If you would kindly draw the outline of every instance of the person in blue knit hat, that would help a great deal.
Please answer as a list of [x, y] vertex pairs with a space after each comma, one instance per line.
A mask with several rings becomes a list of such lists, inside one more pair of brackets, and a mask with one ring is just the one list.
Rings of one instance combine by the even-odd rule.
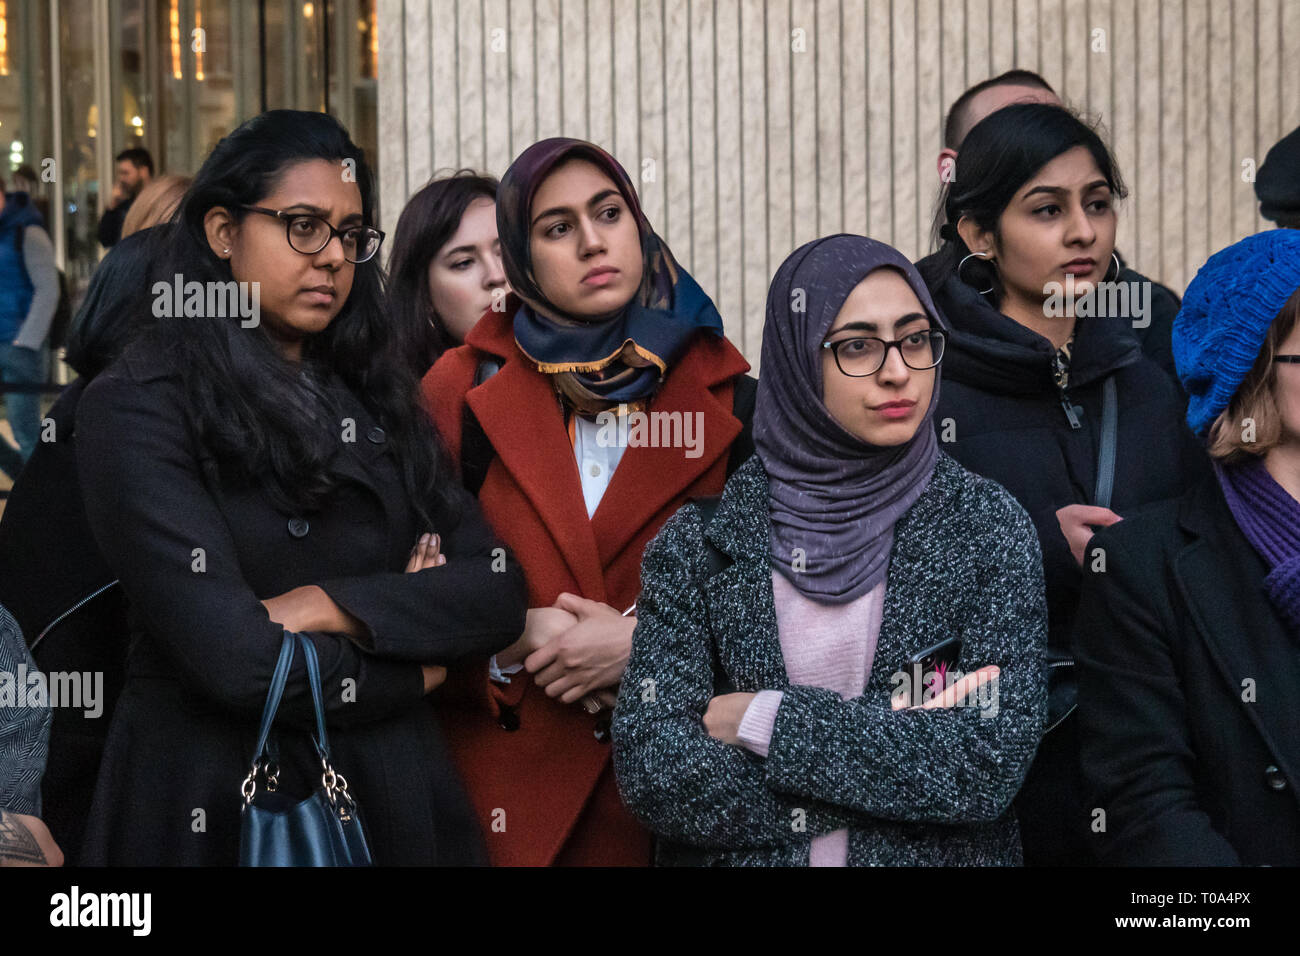
[[1083, 767], [1098, 855], [1103, 862], [1130, 865], [1300, 865], [1300, 708], [1294, 705], [1300, 694], [1300, 230], [1278, 229], [1251, 236], [1211, 256], [1190, 284], [1173, 328], [1173, 350], [1179, 375], [1189, 397], [1187, 424], [1206, 444], [1215, 472], [1180, 499], [1154, 505], [1095, 535], [1105, 560], [1088, 569], [1073, 640], [1079, 669], [1079, 708]]

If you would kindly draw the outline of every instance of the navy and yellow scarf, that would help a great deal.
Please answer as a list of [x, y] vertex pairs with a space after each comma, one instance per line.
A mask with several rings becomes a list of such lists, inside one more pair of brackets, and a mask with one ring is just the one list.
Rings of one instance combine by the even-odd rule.
[[[553, 376], [558, 392], [578, 411], [590, 414], [621, 404], [648, 400], [699, 329], [722, 335], [722, 320], [712, 300], [676, 262], [666, 244], [651, 230], [627, 172], [612, 156], [594, 144], [570, 138], [552, 138], [538, 142], [521, 153], [502, 178], [497, 196], [497, 218], [504, 268], [514, 294], [523, 301], [514, 318], [514, 335], [519, 348], [543, 373]], [[576, 157], [593, 163], [614, 181], [638, 224], [644, 265], [640, 290], [620, 313], [607, 319], [592, 322], [562, 312], [545, 297], [533, 273], [530, 251], [531, 204], [538, 187], [555, 167]]]

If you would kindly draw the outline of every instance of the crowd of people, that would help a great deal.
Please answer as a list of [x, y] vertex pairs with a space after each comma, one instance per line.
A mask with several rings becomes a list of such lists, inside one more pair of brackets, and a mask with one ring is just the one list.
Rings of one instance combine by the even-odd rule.
[[[28, 428], [39, 416], [9, 398], [21, 459], [0, 535], [0, 864], [231, 865], [241, 858], [241, 824], [258, 791], [310, 794], [320, 777], [325, 725], [377, 865], [1300, 865], [1300, 300], [1300, 130], [1273, 147], [1255, 184], [1273, 228], [1213, 254], [1180, 298], [1133, 269], [1115, 247], [1124, 178], [1099, 128], [1069, 110], [1039, 75], [1019, 70], [979, 83], [954, 102], [944, 126], [932, 253], [915, 264], [884, 242], [843, 233], [812, 240], [785, 258], [768, 289], [758, 377], [725, 333], [727, 319], [654, 230], [623, 165], [595, 143], [556, 137], [526, 147], [500, 179], [467, 169], [429, 182], [406, 203], [384, 271], [372, 172], [345, 129], [328, 114], [275, 110], [249, 120], [217, 144], [193, 179], [154, 176], [150, 157], [127, 151], [100, 241], [110, 246], [68, 331], [66, 360], [78, 374], [44, 417], [49, 439]], [[14, 192], [0, 217], [0, 286], [27, 263], [27, 292], [0, 297], [0, 349], [39, 351], [48, 241]], [[307, 655], [288, 666], [272, 762], [253, 751], [286, 632], [316, 652], [325, 715], [316, 742]], [[100, 674], [104, 698], [93, 708], [43, 703], [5, 674]], [[10, 221], [29, 227], [21, 248], [5, 239]]]

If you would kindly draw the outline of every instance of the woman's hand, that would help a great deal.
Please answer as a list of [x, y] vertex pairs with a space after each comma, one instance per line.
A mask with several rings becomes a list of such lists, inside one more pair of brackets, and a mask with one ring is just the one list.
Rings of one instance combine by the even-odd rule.
[[548, 696], [572, 704], [593, 691], [618, 686], [630, 655], [632, 636], [636, 623], [635, 617], [623, 615], [608, 605], [563, 592], [553, 606], [576, 617], [576, 623], [559, 636], [529, 655], [523, 663]]
[[440, 553], [440, 535], [433, 533], [427, 533], [420, 536], [412, 550], [405, 569], [405, 573], [414, 573], [429, 567], [439, 566], [446, 563], [446, 556]]
[[1001, 671], [996, 665], [990, 665], [981, 668], [960, 678], [930, 700], [918, 705], [907, 705], [907, 696], [901, 695], [893, 697], [891, 704], [893, 710], [916, 709], [952, 708], [972, 694], [980, 687], [996, 679]]
[[298, 633], [313, 631], [342, 634], [359, 639], [368, 638], [369, 632], [362, 622], [338, 606], [323, 589], [315, 585], [305, 585], [261, 602], [267, 610], [270, 619], [287, 631]]
[[35, 866], [61, 867], [64, 863], [64, 856], [44, 822], [38, 817], [0, 809], [0, 867]]
[[1082, 566], [1087, 545], [1094, 533], [1093, 526], [1106, 527], [1122, 520], [1119, 515], [1107, 508], [1078, 504], [1073, 504], [1057, 510], [1056, 514], [1062, 533], [1066, 539], [1076, 563]]
[[706, 730], [710, 736], [726, 744], [736, 745], [740, 743], [738, 738], [739, 728], [747, 708], [757, 694], [751, 693], [731, 693], [712, 697], [703, 716], [703, 722]]
[[496, 655], [498, 667], [508, 667], [521, 662], [527, 657], [576, 625], [577, 617], [571, 613], [558, 608], [548, 607], [544, 608], [531, 608], [527, 610], [525, 630], [517, 641]]
[[445, 680], [447, 676], [447, 670], [444, 666], [428, 665], [420, 665], [423, 673], [424, 688], [423, 692], [427, 695], [442, 684]]

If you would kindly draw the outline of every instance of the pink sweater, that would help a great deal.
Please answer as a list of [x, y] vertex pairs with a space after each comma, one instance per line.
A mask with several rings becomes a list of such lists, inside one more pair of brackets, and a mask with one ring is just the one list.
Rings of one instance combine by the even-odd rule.
[[[848, 604], [822, 604], [806, 597], [775, 569], [772, 576], [779, 640], [789, 683], [837, 691], [844, 700], [863, 694], [871, 669], [881, 624], [886, 582], [882, 580], [874, 589]], [[783, 693], [764, 689], [756, 695], [743, 716], [738, 735], [742, 745], [765, 758]], [[812, 838], [809, 866], [843, 866], [847, 865], [848, 831], [844, 829]]]

